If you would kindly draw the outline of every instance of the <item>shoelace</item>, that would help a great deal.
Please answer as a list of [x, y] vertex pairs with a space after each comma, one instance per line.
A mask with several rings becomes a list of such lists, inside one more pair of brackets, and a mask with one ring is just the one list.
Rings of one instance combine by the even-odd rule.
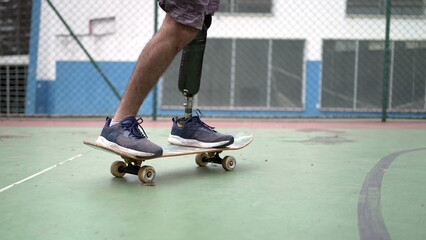
[[137, 138], [148, 138], [147, 134], [146, 133], [141, 125], [143, 123], [143, 119], [142, 118], [138, 118], [137, 120], [130, 125], [131, 124], [124, 124], [125, 127], [130, 129], [130, 134], [136, 137]]
[[197, 116], [193, 118], [196, 119], [196, 123], [200, 126], [213, 132], [217, 132], [214, 129], [215, 127], [210, 126], [203, 122], [200, 118], [202, 115], [201, 111], [198, 108], [196, 111]]

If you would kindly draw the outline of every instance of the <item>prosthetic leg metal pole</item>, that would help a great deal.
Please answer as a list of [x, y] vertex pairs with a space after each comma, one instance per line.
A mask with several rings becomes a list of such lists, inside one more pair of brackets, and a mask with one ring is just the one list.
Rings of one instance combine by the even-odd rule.
[[185, 109], [184, 119], [188, 119], [192, 117], [193, 99], [193, 98], [194, 97], [190, 96], [189, 91], [185, 89], [182, 93], [184, 95], [185, 99], [183, 105]]

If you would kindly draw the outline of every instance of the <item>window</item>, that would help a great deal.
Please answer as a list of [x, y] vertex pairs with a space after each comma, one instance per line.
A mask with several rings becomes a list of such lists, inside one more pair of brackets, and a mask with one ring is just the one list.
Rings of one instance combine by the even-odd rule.
[[[201, 109], [205, 108], [214, 109], [243, 109], [247, 108], [268, 109], [295, 109], [299, 110], [303, 108], [303, 77], [304, 61], [303, 56], [305, 40], [263, 39], [232, 39], [218, 38], [216, 39], [208, 39], [205, 52], [200, 91], [195, 97], [196, 105]], [[178, 55], [163, 76], [161, 88], [161, 108], [180, 108], [183, 98], [177, 87], [180, 59]]]
[[24, 55], [28, 54], [29, 50], [30, 24], [31, 18], [31, 0], [13, 1], [0, 0], [0, 56], [13, 55]]
[[0, 0], [0, 87], [0, 114], [16, 114], [25, 112], [25, 100], [27, 73], [28, 68], [27, 63], [28, 59], [31, 18], [31, 0], [12, 1], [8, 0]]
[[25, 65], [0, 65], [0, 114], [8, 114], [25, 113], [25, 99], [26, 87], [27, 71], [28, 67]]
[[391, 78], [391, 96], [390, 107], [394, 109], [426, 109], [426, 68], [423, 66], [426, 66], [426, 41], [414, 41], [410, 42], [398, 41], [393, 44], [394, 51], [393, 56], [394, 62], [392, 70], [393, 74]]
[[91, 19], [89, 22], [89, 34], [93, 35], [97, 35], [112, 34], [116, 32], [116, 26], [115, 17], [110, 17], [108, 18], [101, 18]]
[[[386, 0], [347, 0], [347, 6], [346, 13], [350, 15], [386, 15]], [[425, 15], [425, 4], [424, 0], [392, 0], [392, 15]]]
[[323, 43], [323, 58], [321, 96], [321, 107], [327, 109], [378, 109], [381, 107], [382, 85], [383, 80], [384, 42], [380, 41], [363, 41], [341, 40], [325, 40]]
[[221, 0], [221, 2], [219, 12], [234, 13], [271, 13], [272, 11], [272, 0]]
[[357, 44], [355, 41], [341, 41], [327, 40], [323, 42], [322, 70], [321, 93], [321, 108], [353, 108], [354, 102], [354, 81], [356, 60]]
[[[323, 56], [321, 86], [321, 108], [325, 110], [341, 109], [356, 110], [376, 110], [381, 108], [382, 102], [384, 50], [384, 41], [335, 40], [323, 40]], [[391, 53], [392, 59], [391, 66], [389, 106], [394, 110], [413, 110], [426, 109], [426, 69], [421, 66], [426, 66], [426, 41], [396, 41], [391, 43]]]

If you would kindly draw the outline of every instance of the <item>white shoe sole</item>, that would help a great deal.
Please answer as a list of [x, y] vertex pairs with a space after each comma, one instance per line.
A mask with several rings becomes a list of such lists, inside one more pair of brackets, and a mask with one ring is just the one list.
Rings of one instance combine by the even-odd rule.
[[229, 143], [229, 141], [213, 142], [214, 143], [202, 142], [197, 140], [191, 139], [185, 139], [175, 135], [170, 135], [168, 138], [168, 142], [175, 145], [186, 146], [190, 147], [207, 148], [213, 148], [225, 145], [225, 144]]
[[152, 153], [148, 153], [134, 150], [123, 147], [115, 143], [109, 141], [105, 138], [101, 136], [100, 135], [96, 141], [96, 143], [97, 143], [105, 147], [112, 149], [116, 151], [122, 152], [133, 156], [142, 157], [150, 157], [155, 155]]

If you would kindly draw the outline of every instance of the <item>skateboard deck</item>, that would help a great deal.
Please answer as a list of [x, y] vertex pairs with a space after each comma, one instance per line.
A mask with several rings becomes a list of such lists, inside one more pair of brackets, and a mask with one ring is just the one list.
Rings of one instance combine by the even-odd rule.
[[147, 183], [152, 183], [155, 177], [155, 169], [150, 166], [141, 166], [144, 161], [162, 158], [180, 156], [193, 154], [197, 154], [195, 158], [196, 163], [201, 167], [205, 167], [209, 163], [221, 164], [226, 171], [233, 171], [236, 165], [236, 159], [231, 156], [226, 156], [222, 159], [219, 155], [222, 151], [233, 150], [237, 150], [245, 147], [251, 143], [253, 139], [253, 135], [245, 132], [240, 132], [232, 134], [234, 137], [234, 143], [226, 147], [220, 148], [206, 148], [188, 147], [169, 144], [161, 145], [163, 149], [163, 155], [156, 157], [140, 157], [125, 153], [117, 150], [102, 146], [95, 142], [83, 141], [84, 144], [94, 148], [106, 151], [120, 156], [125, 161], [115, 161], [111, 166], [111, 174], [116, 177], [123, 177], [126, 173], [138, 175], [140, 181]]

